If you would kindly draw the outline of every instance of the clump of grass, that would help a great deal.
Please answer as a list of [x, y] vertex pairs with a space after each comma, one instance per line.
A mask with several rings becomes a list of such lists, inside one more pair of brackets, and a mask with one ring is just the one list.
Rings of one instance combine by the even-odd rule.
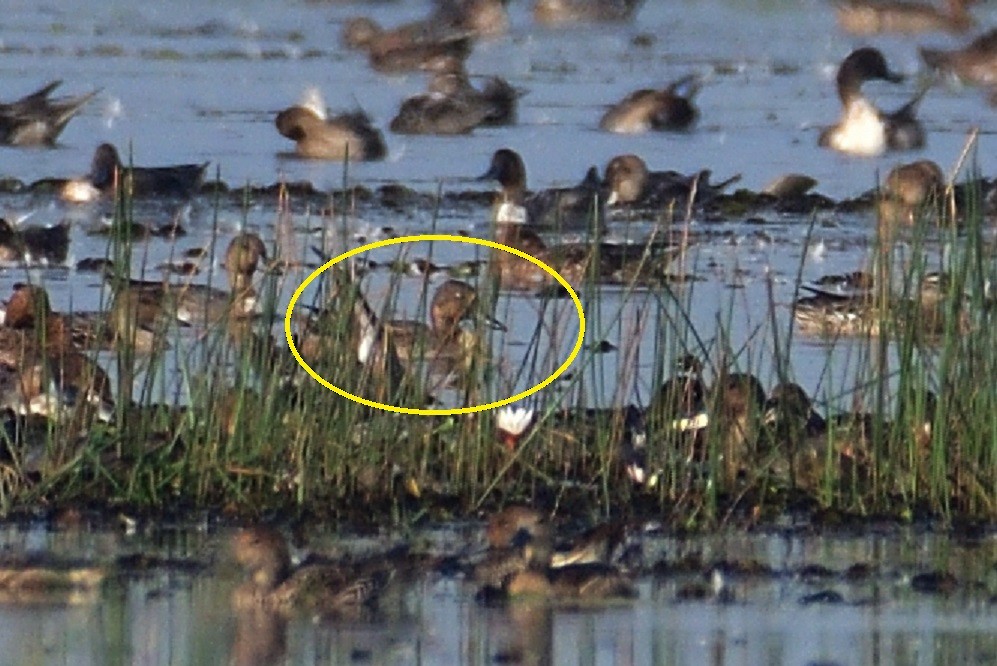
[[[15, 462], [0, 464], [0, 507], [5, 513], [40, 501], [62, 504], [90, 502], [158, 511], [195, 507], [250, 514], [281, 512], [364, 521], [410, 521], [426, 514], [449, 518], [512, 501], [568, 506], [590, 513], [664, 516], [685, 529], [772, 520], [789, 509], [913, 518], [925, 514], [947, 518], [993, 519], [997, 492], [997, 349], [990, 287], [997, 275], [987, 256], [978, 202], [959, 212], [965, 228], [943, 232], [950, 249], [939, 265], [928, 263], [925, 233], [913, 233], [903, 265], [885, 245], [877, 252], [880, 299], [895, 305], [878, 309], [877, 336], [829, 342], [855, 349], [845, 385], [833, 386], [837, 368], [826, 368], [818, 396], [826, 411], [862, 411], [832, 422], [822, 440], [805, 440], [797, 433], [767, 427], [761, 409], [753, 405], [741, 427], [749, 431], [743, 452], [732, 453], [717, 391], [706, 391], [711, 426], [695, 433], [675, 426], [676, 417], [647, 414], [646, 464], [655, 483], [635, 484], [625, 475], [623, 456], [628, 401], [641, 410], [654, 400], [684, 354], [705, 360], [705, 376], [717, 386], [733, 372], [752, 373], [765, 380], [793, 381], [791, 349], [799, 334], [779, 327], [772, 297], [768, 313], [739, 347], [732, 340], [738, 290], [718, 306], [709, 338], [693, 324], [693, 309], [702, 307], [693, 284], [624, 285], [612, 305], [593, 275], [579, 290], [594, 323], [588, 340], [618, 339], [615, 373], [591, 344], [582, 350], [567, 379], [535, 398], [536, 421], [512, 451], [498, 442], [491, 414], [431, 417], [398, 415], [344, 400], [309, 379], [287, 351], [282, 338], [283, 298], [302, 276], [294, 267], [308, 264], [310, 248], [271, 253], [282, 260], [261, 283], [262, 316], [253, 321], [221, 321], [195, 337], [170, 329], [169, 346], [143, 356], [123, 339], [113, 354], [118, 378], [114, 421], [80, 430], [55, 422], [45, 431], [52, 465], [29, 473], [18, 462], [24, 439], [6, 442]], [[509, 388], [544, 377], [560, 363], [553, 340], [567, 327], [556, 318], [573, 315], [562, 299], [540, 299], [538, 319], [517, 367], [472, 363], [458, 396], [479, 403], [509, 394]], [[344, 304], [327, 309], [323, 326], [333, 343], [308, 362], [337, 387], [356, 387], [368, 380], [349, 341], [352, 308], [348, 293]], [[125, 198], [117, 206], [109, 254], [124, 279], [131, 275], [137, 252], [128, 231], [135, 212]], [[951, 281], [933, 314], [908, 305], [929, 273], [941, 268]], [[424, 404], [426, 394], [418, 381], [392, 397], [414, 405]], [[327, 207], [343, 218], [325, 220], [343, 229], [354, 202], [332, 199]], [[334, 288], [328, 276], [307, 305], [324, 309]], [[501, 307], [495, 285], [481, 279], [478, 291], [491, 308]], [[686, 242], [673, 260], [677, 274], [687, 274], [692, 251]], [[379, 316], [389, 318], [398, 284], [392, 283]], [[504, 353], [485, 338], [481, 346], [499, 357]], [[650, 360], [640, 343], [650, 337]], [[638, 370], [653, 365], [649, 380]]]

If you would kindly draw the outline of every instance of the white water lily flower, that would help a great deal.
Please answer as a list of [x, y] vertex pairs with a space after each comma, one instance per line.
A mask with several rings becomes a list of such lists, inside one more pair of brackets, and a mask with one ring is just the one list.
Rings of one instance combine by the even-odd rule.
[[511, 451], [533, 423], [535, 412], [532, 408], [516, 407], [503, 407], [495, 412], [495, 421], [500, 439]]

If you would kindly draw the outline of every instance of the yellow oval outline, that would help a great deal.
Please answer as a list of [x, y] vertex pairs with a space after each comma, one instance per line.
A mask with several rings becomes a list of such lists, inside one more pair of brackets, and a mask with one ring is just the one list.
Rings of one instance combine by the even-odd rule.
[[[297, 361], [316, 382], [341, 396], [367, 406], [398, 413], [427, 416], [443, 416], [473, 413], [497, 408], [521, 400], [546, 387], [567, 370], [578, 355], [583, 344], [586, 325], [583, 307], [577, 294], [568, 282], [553, 268], [536, 258], [510, 246], [484, 239], [446, 234], [424, 234], [398, 237], [369, 243], [334, 257], [310, 274], [297, 288], [289, 301], [284, 320], [285, 335], [290, 350]], [[294, 306], [306, 287], [322, 273], [339, 262], [366, 251], [397, 244], [419, 241], [449, 241], [475, 244], [505, 251], [523, 258], [540, 267], [551, 275], [566, 289], [575, 305], [579, 320], [580, 328], [574, 347], [565, 361], [543, 382], [510, 397], [482, 405], [450, 409], [425, 409], [400, 407], [368, 400], [352, 394], [328, 382], [303, 360], [293, 342], [291, 327], [291, 317]]]

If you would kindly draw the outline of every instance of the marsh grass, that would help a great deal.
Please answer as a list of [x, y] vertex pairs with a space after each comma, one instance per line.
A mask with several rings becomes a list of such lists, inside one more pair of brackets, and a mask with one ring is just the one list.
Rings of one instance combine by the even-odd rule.
[[[592, 322], [585, 346], [566, 377], [525, 402], [536, 411], [535, 422], [511, 451], [498, 442], [492, 413], [433, 417], [399, 415], [363, 406], [335, 395], [305, 376], [285, 346], [282, 329], [286, 296], [307, 273], [310, 248], [292, 246], [281, 229], [258, 294], [263, 313], [254, 321], [220, 321], [198, 332], [169, 327], [165, 346], [143, 355], [124, 336], [113, 351], [96, 356], [117, 369], [114, 420], [82, 430], [70, 420], [49, 423], [42, 438], [49, 465], [27, 470], [28, 436], [16, 430], [6, 436], [12, 462], [0, 464], [0, 506], [5, 514], [32, 504], [124, 506], [153, 512], [203, 508], [244, 515], [283, 513], [374, 523], [453, 517], [512, 502], [527, 502], [584, 513], [654, 516], [686, 529], [772, 521], [801, 506], [826, 516], [842, 514], [993, 520], [997, 512], [997, 329], [993, 321], [994, 268], [978, 194], [959, 206], [960, 226], [943, 210], [943, 231], [925, 231], [939, 212], [928, 211], [897, 250], [894, 238], [879, 238], [873, 252], [877, 282], [876, 335], [826, 340], [825, 345], [847, 347], [844, 355], [830, 355], [815, 396], [828, 417], [829, 429], [818, 441], [775, 440], [765, 435], [762, 410], [753, 406], [746, 421], [751, 443], [742, 459], [731, 461], [716, 390], [704, 395], [712, 425], [701, 432], [686, 432], [648, 416], [647, 463], [655, 482], [636, 486], [623, 473], [624, 406], [631, 400], [646, 408], [687, 353], [705, 361], [704, 381], [718, 382], [732, 372], [753, 373], [769, 384], [794, 380], [791, 350], [802, 334], [780, 326], [770, 282], [768, 311], [739, 347], [733, 343], [738, 290], [716, 305], [713, 331], [697, 331], [692, 310], [704, 307], [693, 283], [663, 281], [649, 289], [634, 279], [609, 292], [590, 277], [578, 288]], [[521, 363], [511, 367], [497, 333], [484, 333], [459, 388], [452, 391], [458, 402], [487, 402], [508, 395], [512, 388], [546, 376], [559, 364], [571, 303], [549, 295], [529, 300], [537, 315], [533, 331], [519, 331]], [[340, 303], [329, 271], [294, 316], [299, 331], [309, 309], [321, 313], [330, 344], [310, 364], [337, 387], [360, 387], [377, 379], [358, 365], [350, 344], [351, 300]], [[142, 257], [130, 233], [134, 211], [129, 200], [119, 200], [109, 250], [121, 281], [141, 270]], [[912, 305], [927, 276], [939, 270], [949, 279], [934, 313]], [[344, 229], [354, 206], [345, 188], [330, 199], [324, 229]], [[487, 309], [500, 320], [512, 305], [485, 274], [475, 282]], [[681, 236], [668, 272], [683, 276], [697, 271], [693, 240]], [[430, 393], [419, 380], [398, 388], [397, 404], [425, 405]], [[392, 276], [376, 316], [391, 319], [404, 277]], [[329, 230], [317, 245], [346, 247], [348, 238]], [[603, 338], [617, 341], [613, 364], [595, 347]], [[432, 285], [421, 286], [416, 318], [424, 319]], [[947, 249], [938, 260], [928, 246], [940, 235]], [[212, 256], [223, 250], [216, 214]], [[224, 288], [224, 277], [208, 274], [208, 284]], [[833, 385], [831, 377], [850, 377], [843, 385]], [[802, 280], [804, 252], [794, 283]]]

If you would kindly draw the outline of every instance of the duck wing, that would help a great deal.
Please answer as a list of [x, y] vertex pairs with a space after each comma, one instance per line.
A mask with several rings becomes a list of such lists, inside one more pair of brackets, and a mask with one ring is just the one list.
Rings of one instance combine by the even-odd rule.
[[56, 81], [13, 103], [0, 106], [0, 143], [16, 146], [52, 145], [68, 123], [100, 90], [96, 90], [75, 96], [50, 100], [47, 95], [62, 82]]

